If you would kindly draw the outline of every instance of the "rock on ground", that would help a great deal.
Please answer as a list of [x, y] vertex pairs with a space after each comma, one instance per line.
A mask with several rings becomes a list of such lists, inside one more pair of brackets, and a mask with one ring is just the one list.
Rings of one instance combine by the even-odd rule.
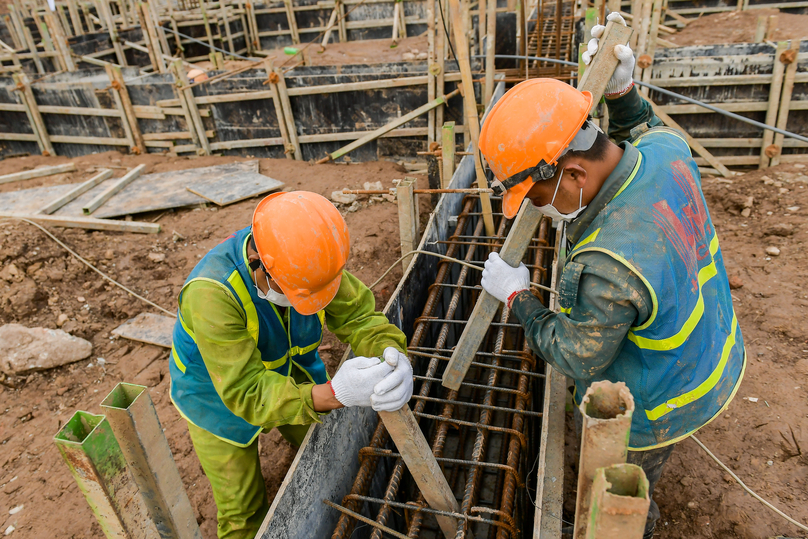
[[92, 353], [92, 344], [85, 340], [71, 335], [61, 330], [54, 330], [40, 327], [34, 328], [28, 328], [18, 324], [7, 324], [0, 327], [0, 369], [3, 373], [11, 375], [20, 375], [36, 371], [40, 371], [67, 364], [87, 358]]

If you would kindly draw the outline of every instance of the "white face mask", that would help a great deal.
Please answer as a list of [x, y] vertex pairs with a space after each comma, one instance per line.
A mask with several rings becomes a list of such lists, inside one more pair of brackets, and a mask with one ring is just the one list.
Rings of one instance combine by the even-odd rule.
[[260, 288], [256, 284], [257, 295], [262, 299], [281, 307], [291, 307], [292, 305], [288, 298], [284, 294], [274, 291], [269, 284], [268, 276], [266, 279], [267, 283], [268, 291], [267, 293], [262, 292]]
[[560, 185], [563, 174], [563, 169], [559, 176], [559, 178], [550, 204], [545, 205], [538, 208], [543, 214], [551, 218], [555, 221], [560, 221], [569, 222], [576, 218], [580, 213], [584, 211], [587, 206], [582, 206], [582, 189], [580, 190], [579, 199], [579, 208], [571, 213], [565, 214], [560, 213], [553, 205], [555, 199]]

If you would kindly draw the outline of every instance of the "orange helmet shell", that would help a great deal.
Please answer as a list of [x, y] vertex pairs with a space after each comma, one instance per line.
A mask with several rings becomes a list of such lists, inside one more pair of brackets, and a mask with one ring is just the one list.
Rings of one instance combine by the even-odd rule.
[[272, 278], [279, 286], [297, 312], [306, 315], [311, 315], [323, 309], [335, 296], [340, 286], [342, 273], [349, 255], [350, 243], [348, 228], [342, 216], [332, 203], [319, 194], [303, 191], [272, 193], [258, 204], [252, 219], [252, 233], [262, 263]]
[[[515, 174], [536, 166], [543, 160], [549, 164], [555, 164], [585, 122], [592, 105], [592, 94], [586, 91], [582, 92], [563, 82], [553, 79], [536, 78], [519, 83], [506, 93], [494, 106], [485, 119], [480, 134], [479, 147], [493, 173], [501, 182]], [[509, 219], [517, 214], [520, 205], [534, 183], [531, 177], [507, 191], [503, 200], [503, 211]]]

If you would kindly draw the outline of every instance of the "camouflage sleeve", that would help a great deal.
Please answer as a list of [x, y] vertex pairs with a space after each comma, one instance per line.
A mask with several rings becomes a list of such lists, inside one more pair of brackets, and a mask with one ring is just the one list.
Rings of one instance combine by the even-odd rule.
[[512, 310], [524, 328], [531, 349], [566, 375], [577, 380], [590, 380], [608, 368], [621, 351], [630, 328], [643, 322], [650, 316], [652, 309], [650, 293], [639, 278], [626, 267], [602, 252], [581, 253], [567, 266], [559, 284], [561, 304], [570, 312], [554, 312], [544, 307], [538, 299], [528, 291], [517, 294], [512, 303]]

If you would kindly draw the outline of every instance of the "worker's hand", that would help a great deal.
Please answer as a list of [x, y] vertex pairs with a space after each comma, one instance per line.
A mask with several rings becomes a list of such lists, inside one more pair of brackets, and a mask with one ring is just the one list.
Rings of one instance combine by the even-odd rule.
[[[616, 45], [613, 52], [620, 62], [607, 85], [604, 93], [607, 97], [611, 95], [619, 95], [625, 93], [633, 84], [632, 78], [634, 70], [635, 60], [633, 52], [630, 47], [623, 45]], [[599, 40], [605, 29], [605, 25], [597, 25], [592, 28], [591, 33], [593, 37], [588, 44], [587, 49], [582, 55], [582, 59], [585, 65], [589, 65], [593, 56], [597, 53], [599, 46]], [[611, 21], [626, 26], [626, 22], [618, 12], [612, 12], [607, 17], [607, 21]]]
[[376, 357], [357, 357], [346, 361], [339, 369], [331, 381], [331, 385], [337, 400], [346, 407], [355, 406], [371, 406], [371, 399], [376, 385], [393, 372], [394, 367]]
[[394, 371], [374, 386], [374, 393], [371, 397], [372, 408], [376, 411], [385, 411], [390, 412], [399, 410], [410, 400], [413, 390], [413, 372], [410, 362], [405, 354], [392, 347], [387, 347], [383, 353], [384, 362], [393, 367]]
[[529, 289], [530, 285], [530, 272], [522, 262], [518, 267], [514, 268], [502, 259], [498, 253], [492, 252], [485, 263], [484, 270], [482, 274], [482, 285], [483, 289], [510, 307], [510, 301], [518, 292]]

